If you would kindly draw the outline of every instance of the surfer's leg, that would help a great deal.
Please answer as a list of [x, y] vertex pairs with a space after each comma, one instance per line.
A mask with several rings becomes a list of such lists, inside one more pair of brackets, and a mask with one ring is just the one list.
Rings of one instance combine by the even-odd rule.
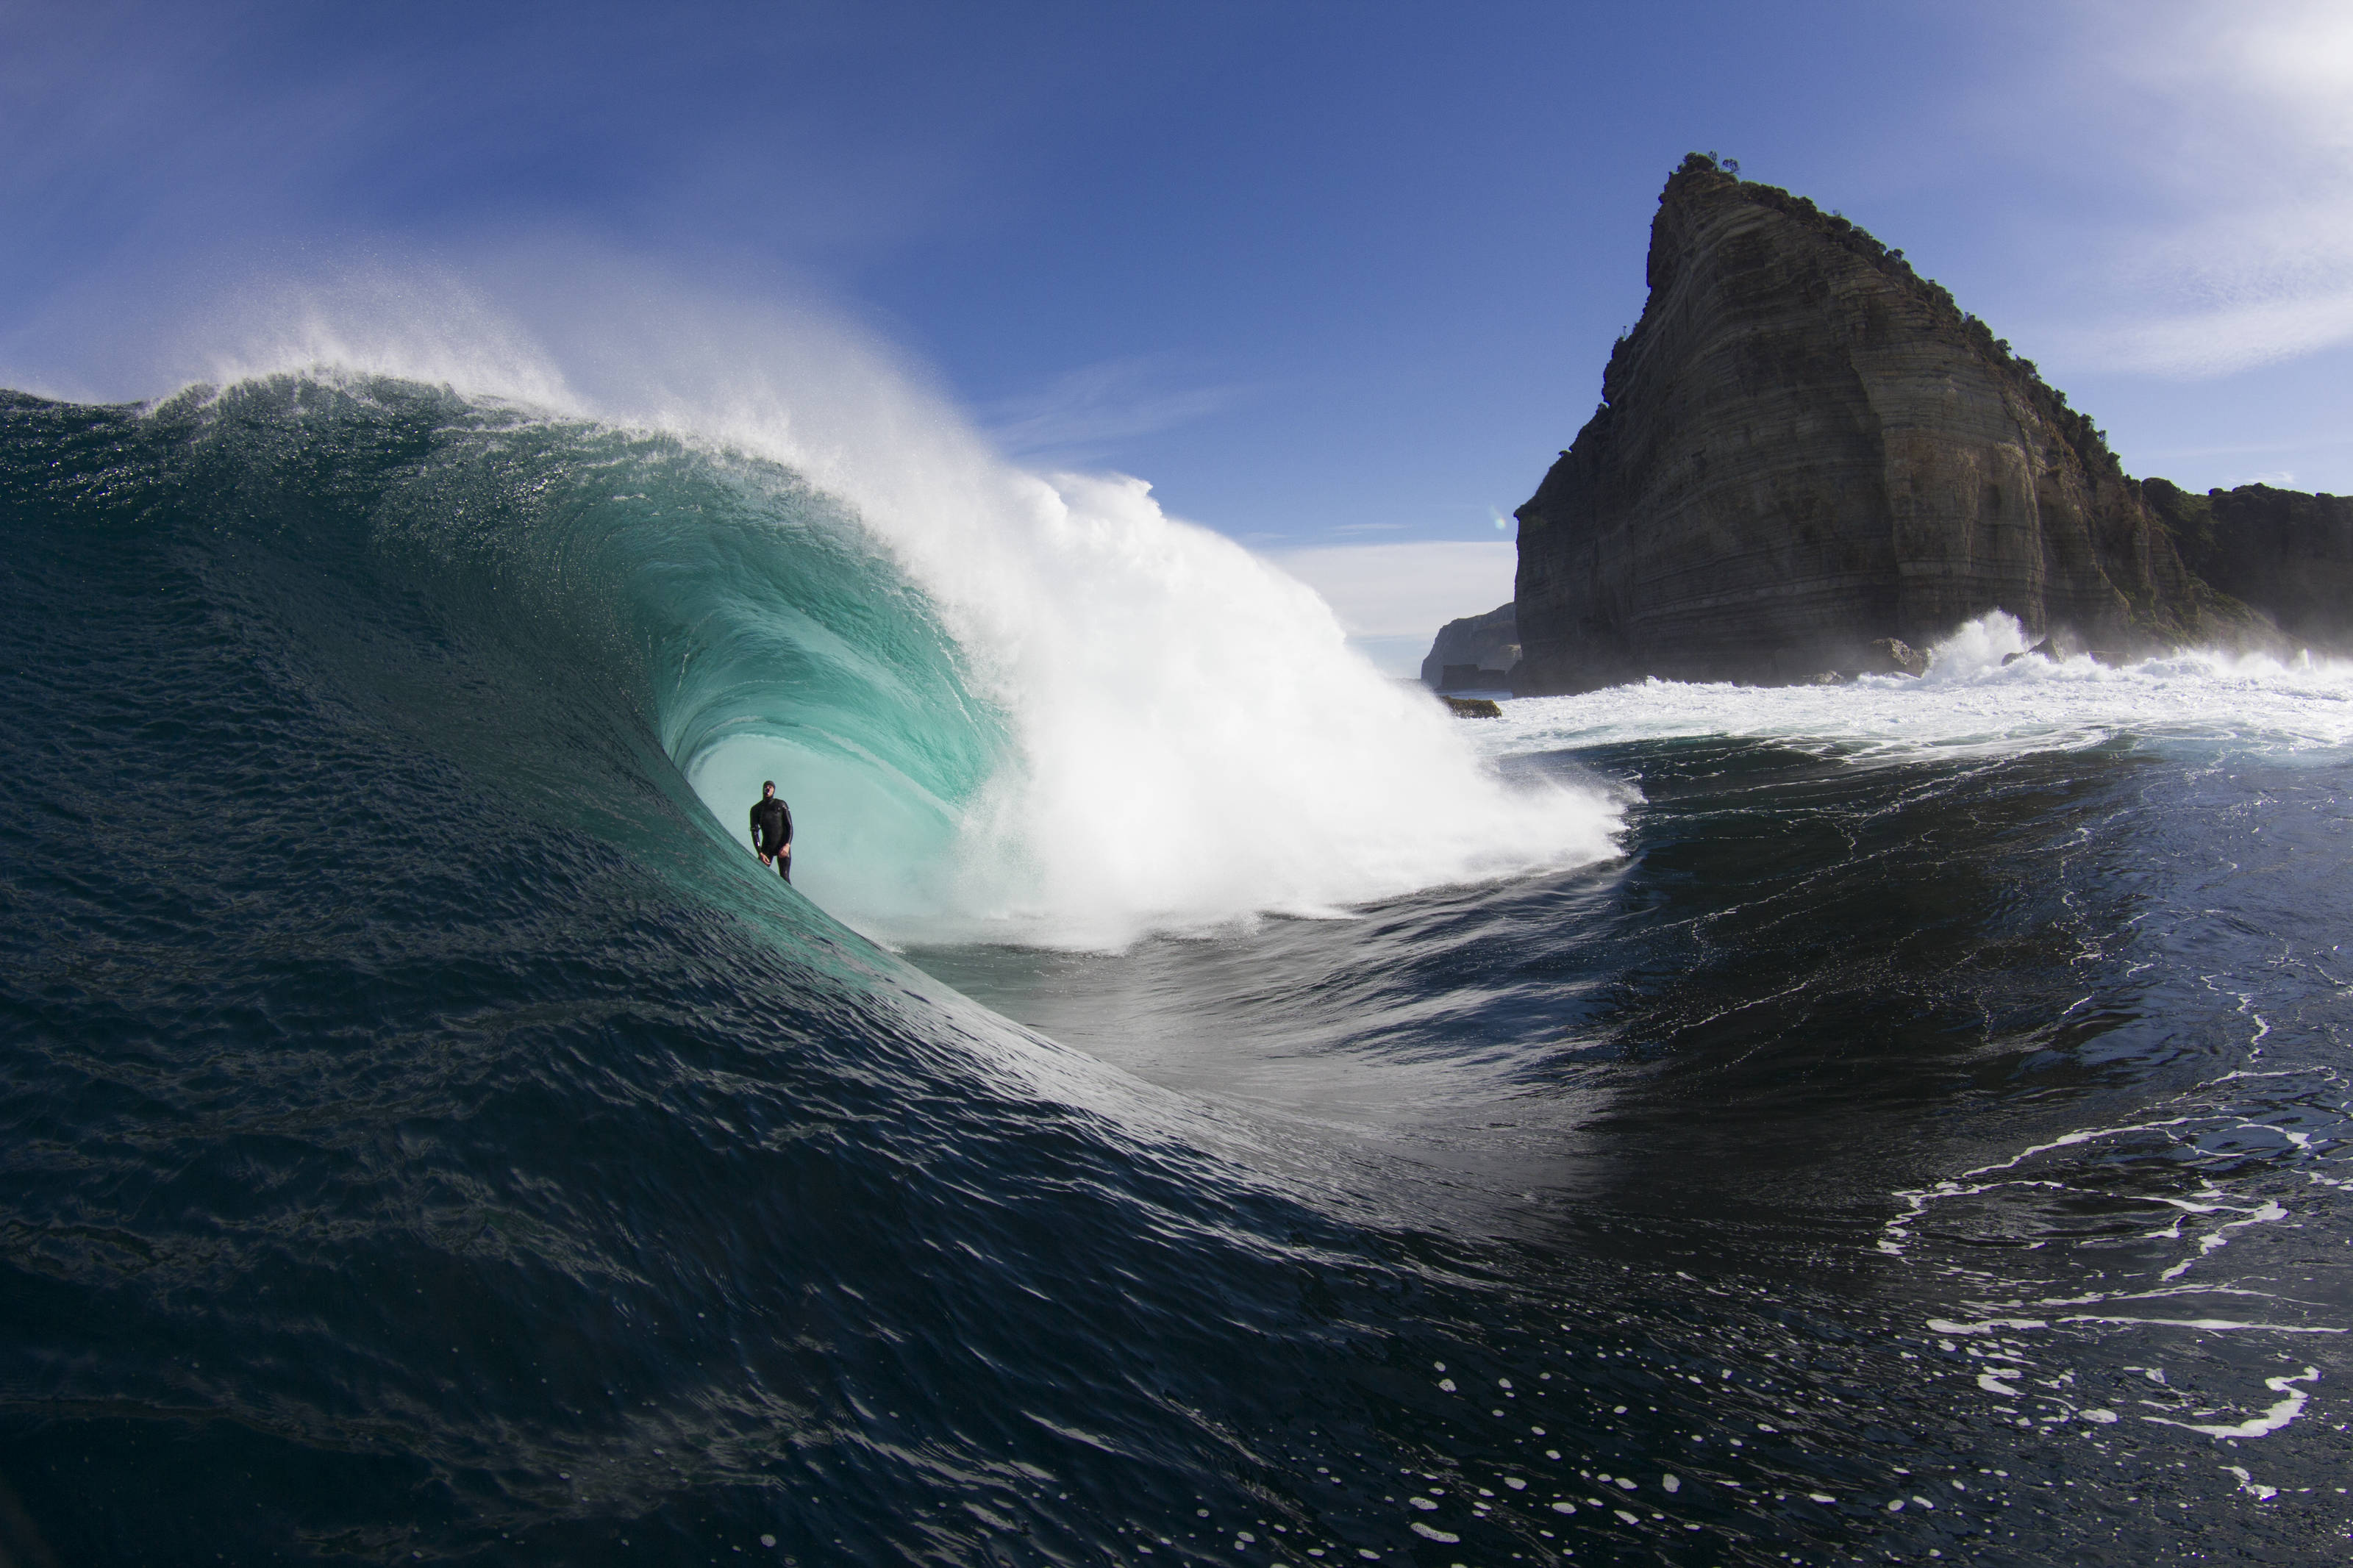
[[781, 878], [786, 882], [790, 883], [791, 850], [787, 846], [778, 853], [776, 859]]

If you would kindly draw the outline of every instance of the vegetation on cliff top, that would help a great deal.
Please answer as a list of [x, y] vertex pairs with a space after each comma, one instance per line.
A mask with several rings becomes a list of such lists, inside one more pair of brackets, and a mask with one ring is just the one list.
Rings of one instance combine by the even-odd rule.
[[[1693, 152], [1671, 175], [1662, 198], [1693, 183], [1735, 190], [1742, 198], [1788, 216], [1863, 260], [1924, 304], [1937, 325], [1959, 335], [1986, 359], [2006, 370], [2030, 403], [2064, 437], [2093, 481], [2129, 482], [2119, 460], [2091, 417], [2070, 406], [2065, 393], [2046, 384], [2033, 362], [2019, 355], [1980, 319], [1962, 310], [1947, 289], [1917, 274], [1900, 249], [1891, 247], [1837, 212], [1824, 212], [1813, 201], [1772, 185], [1737, 179], [1738, 163], [1712, 153]], [[1613, 348], [1611, 368], [1618, 368], [1621, 350]], [[1610, 377], [1605, 370], [1605, 401]]]

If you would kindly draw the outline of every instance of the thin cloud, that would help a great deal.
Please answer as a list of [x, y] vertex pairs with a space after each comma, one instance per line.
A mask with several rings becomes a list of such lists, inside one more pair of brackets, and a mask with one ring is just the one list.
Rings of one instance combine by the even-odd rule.
[[2092, 367], [2197, 379], [2225, 374], [2353, 343], [2353, 11], [2335, 3], [2232, 6], [2100, 6], [2079, 14], [2094, 71], [2065, 86], [2099, 94], [2116, 105], [2114, 142], [2097, 153], [2146, 190], [2149, 205], [2173, 216], [2121, 236], [2104, 270], [2114, 312], [2057, 335], [2065, 356]]
[[1065, 373], [1035, 393], [987, 405], [979, 411], [989, 437], [1010, 457], [1076, 462], [1102, 458], [1121, 443], [1223, 413], [1243, 400], [1247, 389], [1238, 384], [1173, 384], [1174, 370], [1165, 359], [1145, 356], [1105, 361]]
[[2074, 353], [2095, 367], [2195, 379], [2219, 376], [2300, 357], [2353, 341], [2353, 286], [2326, 294], [2293, 294], [2255, 303], [2160, 316], [2084, 330], [2074, 335]]

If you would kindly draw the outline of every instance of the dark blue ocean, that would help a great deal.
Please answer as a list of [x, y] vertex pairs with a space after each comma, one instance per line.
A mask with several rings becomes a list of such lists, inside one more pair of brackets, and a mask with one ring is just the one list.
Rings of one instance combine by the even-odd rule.
[[[2026, 658], [1999, 616], [1957, 631], [1927, 679], [1767, 692], [1660, 685], [1525, 702], [1475, 726], [1342, 663], [1336, 634], [1240, 553], [1144, 518], [1138, 495], [1020, 490], [948, 526], [955, 487], [864, 501], [812, 466], [381, 380], [266, 378], [136, 408], [0, 402], [0, 1563], [1585, 1564], [2335, 1563], [2353, 1550], [2353, 1237], [2347, 1035], [2353, 1023], [2353, 668], [2190, 655], [2121, 671]], [[762, 773], [781, 776], [799, 825], [794, 888], [750, 857], [744, 817]]]

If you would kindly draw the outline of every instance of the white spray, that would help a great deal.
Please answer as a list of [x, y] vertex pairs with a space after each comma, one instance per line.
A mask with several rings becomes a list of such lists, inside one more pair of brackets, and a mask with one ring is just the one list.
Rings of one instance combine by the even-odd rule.
[[[497, 297], [413, 274], [249, 299], [227, 338], [240, 347], [179, 370], [214, 380], [324, 365], [426, 381], [562, 413], [652, 428], [788, 465], [855, 508], [878, 540], [944, 608], [987, 694], [1011, 716], [1018, 747], [960, 822], [950, 866], [915, 884], [828, 853], [828, 825], [799, 803], [797, 884], [834, 912], [889, 940], [977, 939], [1117, 947], [1149, 931], [1197, 931], [1271, 911], [1316, 916], [1421, 888], [1588, 862], [1615, 853], [1616, 805], [1590, 789], [1507, 786], [1477, 753], [1464, 722], [1385, 678], [1348, 647], [1336, 617], [1314, 593], [1222, 536], [1165, 516], [1140, 480], [1028, 473], [1000, 459], [914, 371], [850, 331], [812, 316], [689, 298], [665, 280], [622, 266], [520, 254], [485, 272]], [[697, 758], [692, 782], [723, 826], [734, 830], [762, 776], [791, 782], [797, 759], [788, 738], [748, 734]]]

